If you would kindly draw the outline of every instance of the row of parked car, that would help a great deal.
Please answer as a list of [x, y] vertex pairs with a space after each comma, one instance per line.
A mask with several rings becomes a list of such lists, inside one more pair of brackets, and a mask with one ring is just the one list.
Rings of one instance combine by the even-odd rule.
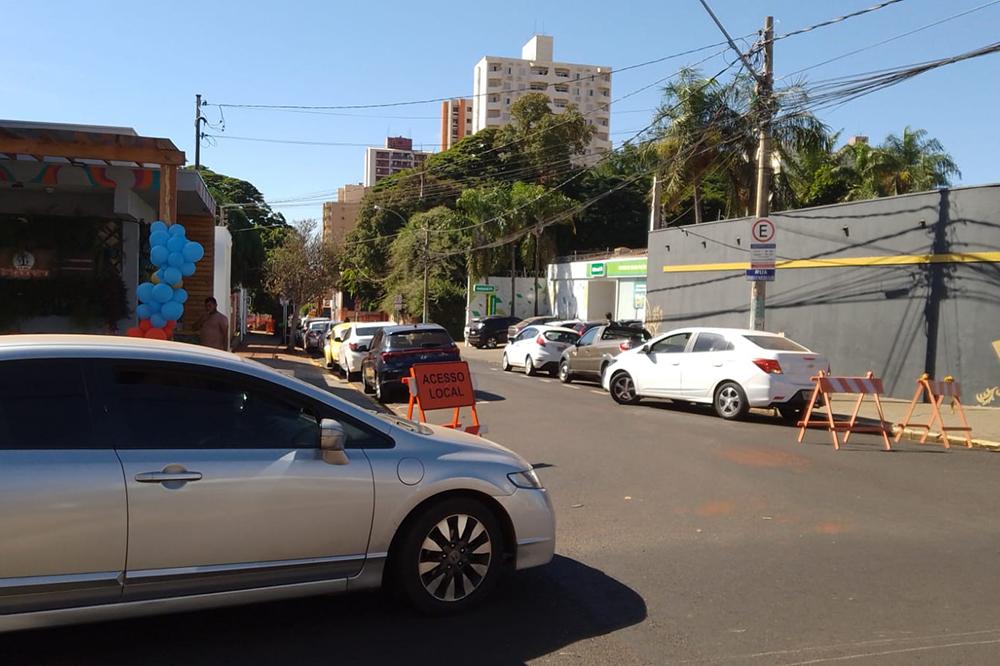
[[[692, 403], [711, 404], [718, 415], [727, 420], [743, 418], [751, 408], [775, 408], [784, 419], [797, 422], [813, 389], [812, 378], [819, 370], [831, 371], [827, 358], [780, 334], [733, 328], [690, 327], [668, 331], [654, 337], [635, 321], [607, 322], [560, 321], [552, 317], [537, 317], [509, 325], [500, 365], [505, 372], [520, 368], [527, 376], [546, 371], [566, 383], [579, 379], [598, 381], [618, 404], [635, 404], [644, 398], [661, 398]], [[487, 321], [482, 329], [493, 330]]]

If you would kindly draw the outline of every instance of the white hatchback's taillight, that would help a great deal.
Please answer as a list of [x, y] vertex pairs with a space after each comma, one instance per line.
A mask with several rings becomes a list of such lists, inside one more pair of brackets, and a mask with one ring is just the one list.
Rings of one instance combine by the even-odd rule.
[[627, 340], [620, 343], [619, 346], [620, 351], [624, 352], [630, 350], [632, 347], [632, 342]]
[[540, 346], [545, 347], [546, 345], [544, 337], [542, 335], [538, 335], [535, 340], [536, 343]]

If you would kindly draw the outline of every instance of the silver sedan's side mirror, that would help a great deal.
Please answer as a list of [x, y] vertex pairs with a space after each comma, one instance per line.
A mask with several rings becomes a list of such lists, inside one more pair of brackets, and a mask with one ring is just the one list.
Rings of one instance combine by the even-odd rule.
[[320, 421], [320, 450], [325, 463], [337, 465], [346, 465], [349, 461], [344, 449], [347, 439], [347, 435], [342, 425], [334, 419], [325, 418]]

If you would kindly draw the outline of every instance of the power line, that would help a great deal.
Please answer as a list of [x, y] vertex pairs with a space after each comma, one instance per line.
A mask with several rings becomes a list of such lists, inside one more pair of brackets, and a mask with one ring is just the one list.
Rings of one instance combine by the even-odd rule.
[[[497, 93], [488, 91], [482, 93], [467, 95], [457, 95], [424, 99], [382, 103], [343, 105], [304, 105], [282, 104], [251, 104], [219, 103], [211, 104], [222, 108], [265, 109], [296, 111], [307, 110], [313, 111], [346, 110], [352, 110], [376, 108], [389, 108], [442, 102], [457, 98], [480, 97]], [[578, 78], [579, 81], [592, 80], [605, 75], [618, 74], [635, 69], [661, 63], [670, 60], [725, 45], [726, 41], [712, 44], [671, 54], [650, 60], [625, 66], [619, 69], [611, 68], [611, 72], [601, 72]], [[531, 91], [530, 86], [502, 92], [509, 93]], [[545, 82], [546, 88], [557, 85], [557, 82]], [[751, 33], [741, 38], [756, 34]]]
[[824, 27], [839, 23], [855, 17], [876, 11], [897, 3], [902, 2], [902, 0], [886, 0], [873, 6], [837, 17], [815, 24], [783, 34], [775, 36], [772, 41], [777, 41], [783, 39], [812, 31]]
[[780, 80], [785, 80], [796, 75], [831, 63], [909, 36], [953, 20], [987, 8], [994, 5], [1000, 4], [1000, 0], [993, 0], [973, 8], [939, 19], [916, 28], [867, 45], [841, 54], [794, 71], [781, 77]]

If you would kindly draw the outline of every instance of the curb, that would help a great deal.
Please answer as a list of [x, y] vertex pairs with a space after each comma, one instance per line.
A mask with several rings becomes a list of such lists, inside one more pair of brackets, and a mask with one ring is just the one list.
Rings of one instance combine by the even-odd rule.
[[[1000, 442], [978, 438], [972, 438], [972, 447], [1000, 451]], [[903, 431], [903, 440], [919, 442], [924, 436], [924, 430], [908, 428]], [[966, 448], [966, 441], [964, 437], [953, 435], [947, 435], [948, 440], [950, 445]], [[930, 443], [941, 443], [941, 433], [932, 431], [927, 434], [925, 444]], [[893, 432], [898, 435], [898, 427], [893, 425]]]

